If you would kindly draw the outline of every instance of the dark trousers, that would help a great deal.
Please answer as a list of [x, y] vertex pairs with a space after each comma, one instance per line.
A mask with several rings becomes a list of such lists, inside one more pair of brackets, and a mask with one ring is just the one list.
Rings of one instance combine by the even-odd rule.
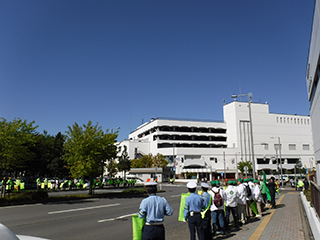
[[163, 225], [144, 225], [142, 231], [142, 240], [165, 240], [165, 229]]
[[230, 212], [232, 212], [233, 217], [235, 225], [237, 228], [239, 225], [238, 218], [238, 214], [237, 207], [228, 207], [227, 205], [226, 210], [226, 228], [228, 228], [230, 220]]
[[272, 208], [275, 208], [276, 205], [275, 200], [275, 192], [270, 192], [271, 202]]
[[199, 240], [204, 240], [204, 234], [201, 215], [200, 213], [196, 213], [192, 216], [189, 216], [188, 224], [190, 232], [190, 239], [192, 240], [196, 240], [196, 236], [195, 235], [197, 230], [197, 232]]
[[212, 240], [212, 236], [211, 221], [211, 214], [210, 210], [208, 210], [205, 215], [205, 216], [202, 220], [204, 235], [204, 239], [207, 240]]

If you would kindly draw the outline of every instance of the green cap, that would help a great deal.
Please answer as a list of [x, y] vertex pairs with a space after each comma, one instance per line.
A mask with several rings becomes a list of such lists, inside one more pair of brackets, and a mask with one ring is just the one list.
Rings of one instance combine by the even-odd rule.
[[215, 186], [216, 185], [216, 181], [212, 181], [209, 183], [213, 186]]
[[216, 185], [219, 186], [220, 186], [220, 181], [216, 180]]
[[259, 181], [257, 180], [252, 181], [255, 183], [259, 183]]
[[243, 179], [242, 178], [238, 178], [237, 181], [242, 183], [243, 181]]
[[233, 186], [234, 185], [237, 185], [237, 182], [236, 181], [232, 181]]
[[245, 181], [243, 182], [249, 182], [251, 180], [247, 178], [243, 180]]

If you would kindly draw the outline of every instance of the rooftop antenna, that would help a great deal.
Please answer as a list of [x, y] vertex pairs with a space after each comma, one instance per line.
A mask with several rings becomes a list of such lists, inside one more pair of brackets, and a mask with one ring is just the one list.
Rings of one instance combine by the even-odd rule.
[[[239, 79], [239, 95], [241, 95], [241, 79]], [[240, 103], [241, 101], [241, 96], [240, 98]]]

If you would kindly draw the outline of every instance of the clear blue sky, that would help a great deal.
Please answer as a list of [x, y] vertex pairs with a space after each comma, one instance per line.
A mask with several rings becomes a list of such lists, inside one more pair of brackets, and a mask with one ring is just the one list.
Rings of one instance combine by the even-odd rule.
[[120, 127], [118, 141], [127, 138], [129, 133], [143, 122], [155, 117], [170, 117], [223, 120], [223, 100], [230, 103], [232, 94], [252, 92], [254, 102], [268, 102], [272, 113], [309, 115], [309, 105], [305, 78], [314, 4], [314, 0], [270, 0], [266, 1], [250, 0], [117, 0], [85, 0], [1, 0], [0, 5], [0, 116], [10, 120], [16, 117], [37, 122], [39, 132], [46, 130], [52, 135], [66, 131], [73, 123], [86, 124], [89, 120], [100, 125], [104, 130]]

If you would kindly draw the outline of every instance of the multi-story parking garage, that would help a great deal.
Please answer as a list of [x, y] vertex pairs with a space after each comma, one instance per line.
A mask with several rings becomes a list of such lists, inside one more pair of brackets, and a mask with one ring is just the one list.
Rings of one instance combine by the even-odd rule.
[[156, 118], [152, 119], [148, 122], [141, 125], [129, 135], [129, 139], [120, 143], [127, 145], [129, 155], [131, 159], [138, 158], [146, 154], [163, 154], [168, 160], [173, 173], [180, 178], [184, 178], [188, 175], [194, 175], [198, 178], [235, 178], [237, 173], [236, 166], [238, 161], [252, 161], [253, 157], [257, 175], [263, 170], [268, 174], [274, 175], [281, 165], [283, 173], [293, 173], [295, 165], [299, 160], [308, 167], [313, 157], [313, 150], [311, 126], [311, 121], [309, 116], [269, 113], [269, 104], [251, 103], [252, 127], [252, 136], [251, 132], [248, 102], [241, 102], [235, 101], [223, 106], [224, 116], [223, 121], [196, 120], [190, 119]]

